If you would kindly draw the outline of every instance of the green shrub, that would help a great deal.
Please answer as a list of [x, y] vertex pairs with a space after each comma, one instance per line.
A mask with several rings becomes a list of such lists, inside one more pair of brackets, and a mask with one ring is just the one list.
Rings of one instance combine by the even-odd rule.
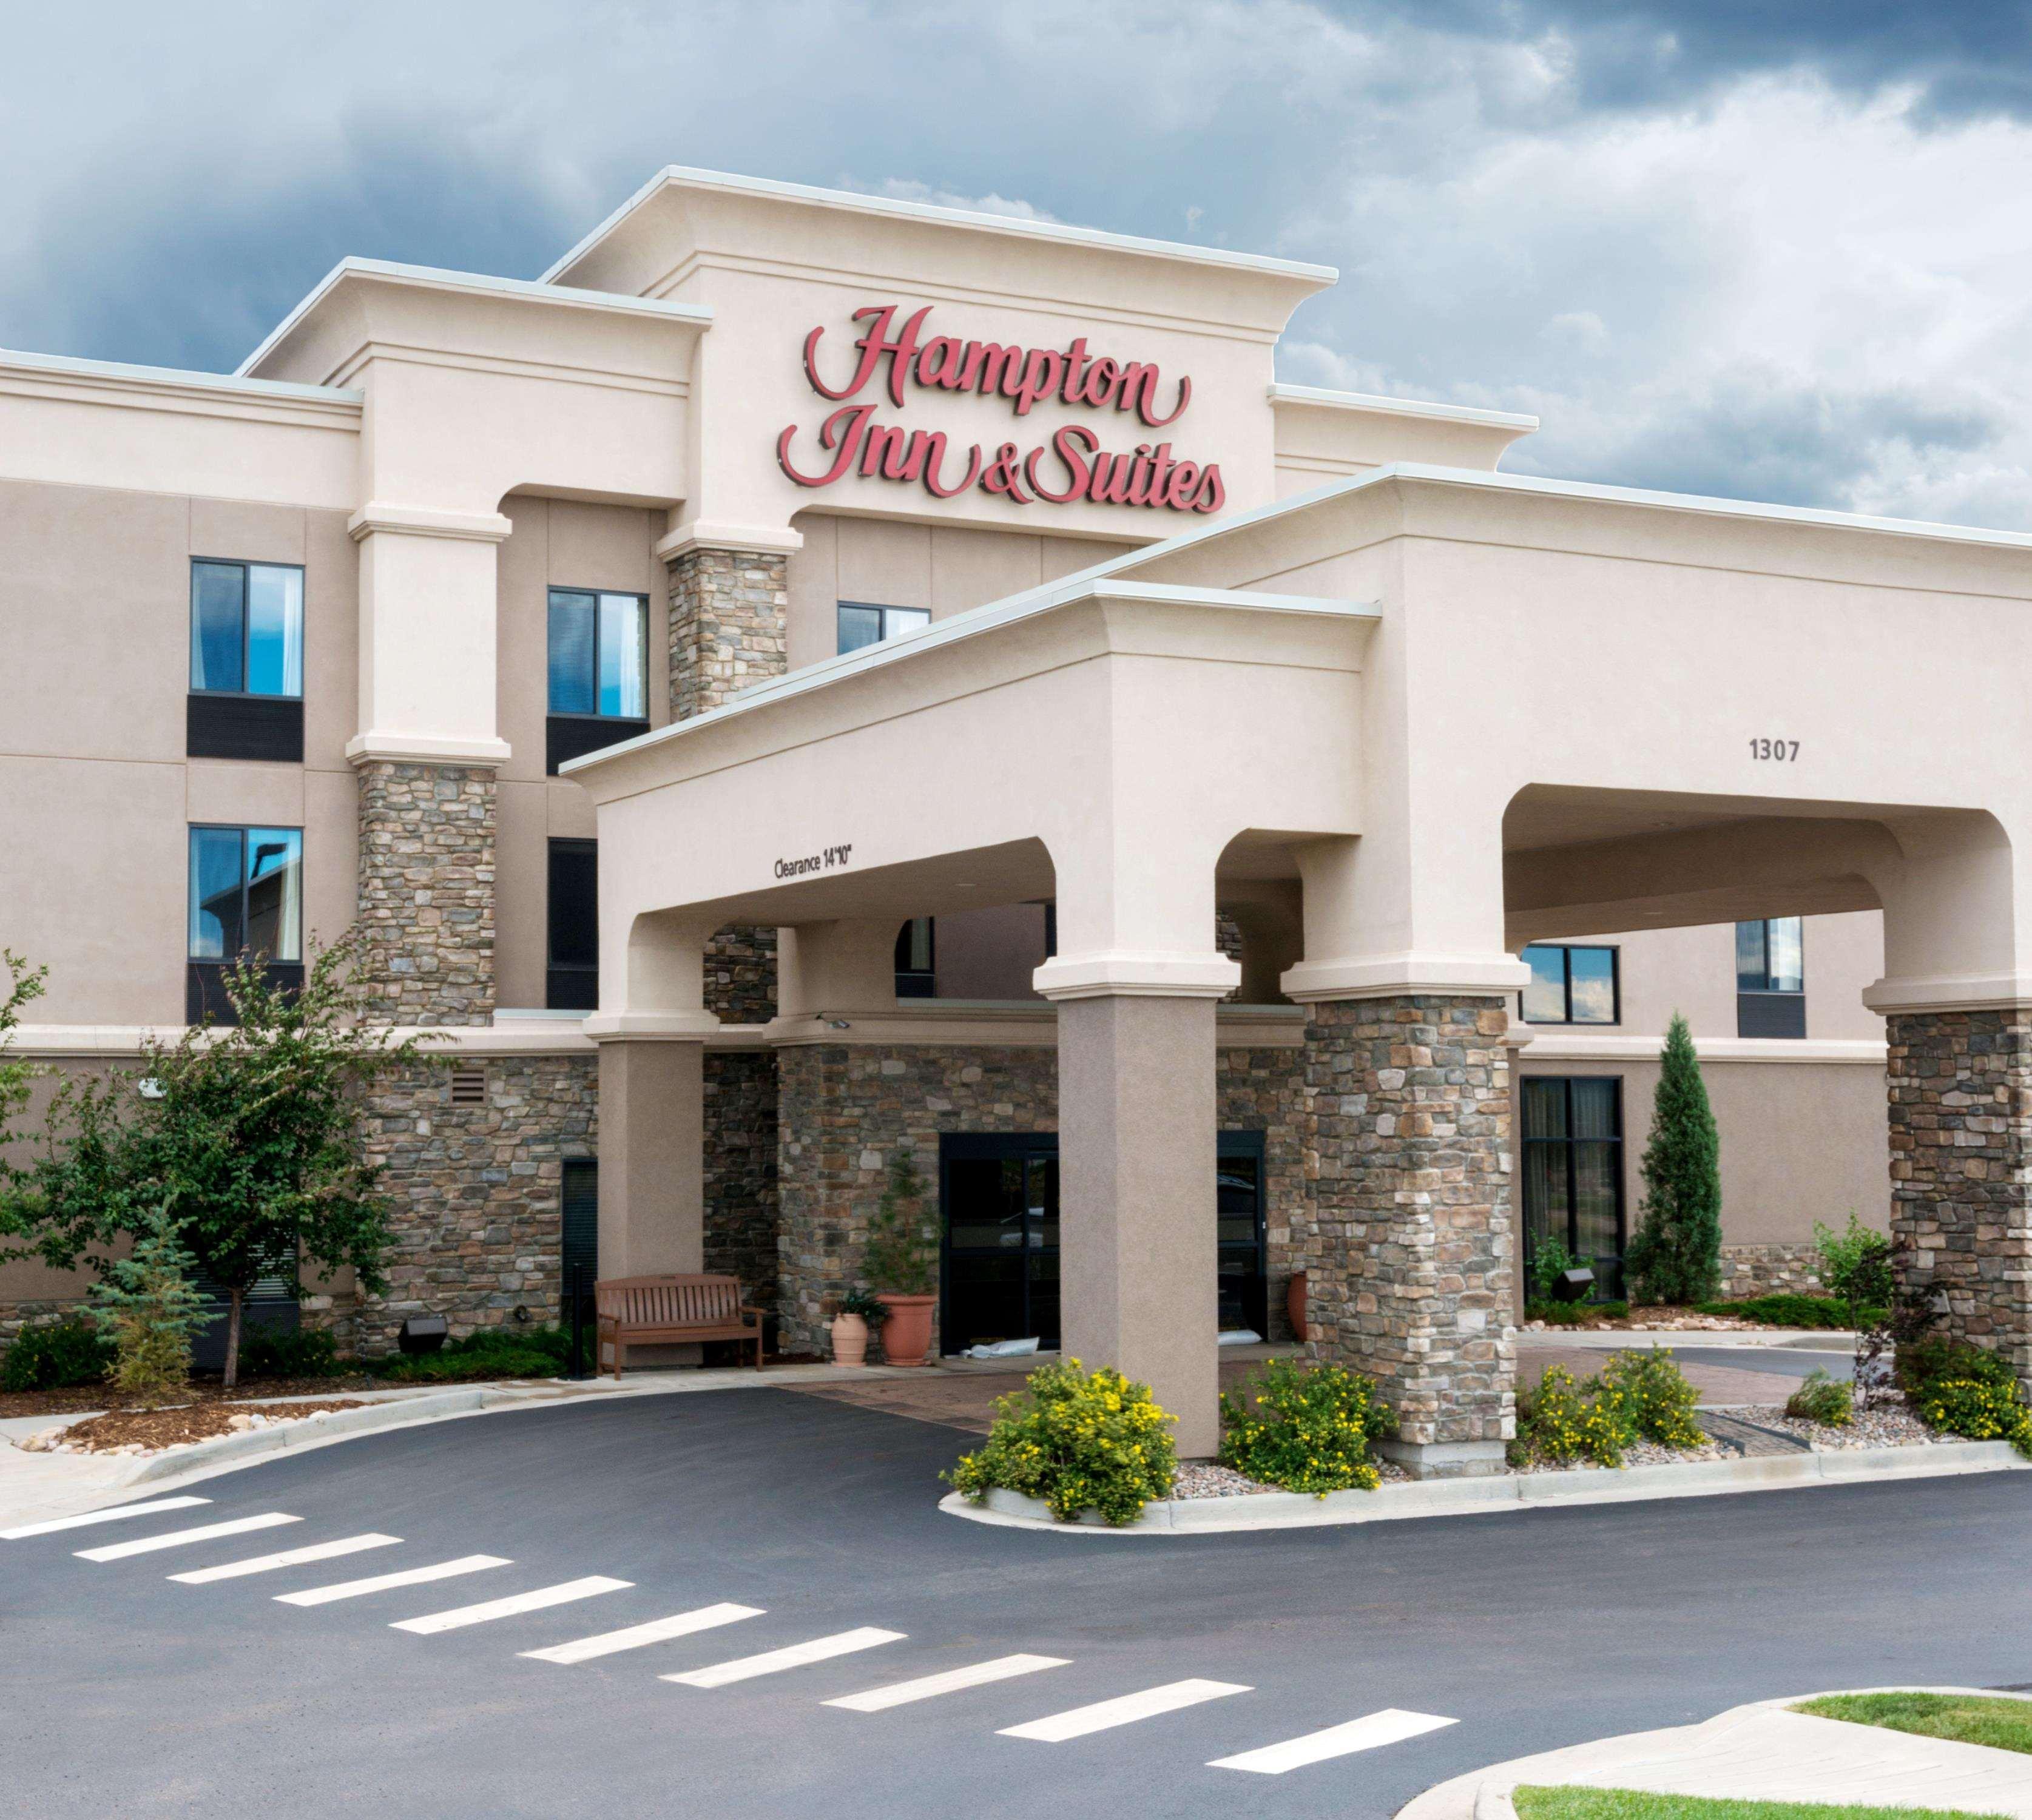
[[1612, 1353], [1600, 1374], [1579, 1382], [1563, 1367], [1549, 1367], [1536, 1387], [1519, 1392], [1516, 1441], [1509, 1451], [1512, 1464], [1523, 1465], [1534, 1458], [1559, 1462], [1585, 1458], [1604, 1467], [1619, 1467], [1627, 1449], [1641, 1439], [1671, 1448], [1698, 1448], [1708, 1439], [1693, 1418], [1698, 1395], [1667, 1350], [1646, 1349]]
[[1693, 1418], [1699, 1393], [1678, 1366], [1669, 1349], [1632, 1349], [1612, 1354], [1600, 1374], [1598, 1397], [1618, 1410], [1631, 1438], [1672, 1448], [1693, 1448], [1705, 1445], [1709, 1438]]
[[1718, 1136], [1693, 1039], [1684, 1017], [1675, 1013], [1670, 1021], [1661, 1057], [1651, 1129], [1639, 1166], [1644, 1188], [1638, 1229], [1627, 1244], [1624, 1266], [1637, 1302], [1684, 1305], [1712, 1298], [1720, 1288], [1721, 1187]]
[[[374, 1361], [372, 1369], [376, 1376], [396, 1382], [459, 1382], [495, 1378], [550, 1378], [559, 1376], [569, 1367], [570, 1336], [562, 1327], [532, 1326], [512, 1328], [488, 1328], [450, 1341], [435, 1353], [397, 1356]], [[587, 1335], [588, 1351], [592, 1351], [592, 1336]]]
[[1855, 1308], [1838, 1298], [1783, 1292], [1732, 1301], [1712, 1301], [1698, 1304], [1699, 1313], [1738, 1318], [1774, 1326], [1803, 1329], [1842, 1330], [1859, 1318], [1865, 1325], [1882, 1316], [1883, 1308], [1870, 1303]]
[[2032, 1458], [2032, 1412], [2026, 1410], [2015, 1381], [2008, 1389], [1992, 1382], [1948, 1378], [1933, 1382], [1918, 1403], [1918, 1412], [1923, 1421], [1940, 1432], [1971, 1440], [2009, 1439], [2021, 1453]]
[[241, 1376], [275, 1379], [315, 1378], [337, 1375], [345, 1368], [338, 1361], [334, 1336], [325, 1330], [300, 1329], [295, 1331], [262, 1325], [250, 1325], [243, 1333], [240, 1356]]
[[1884, 1308], [1892, 1300], [1896, 1288], [1892, 1243], [1888, 1235], [1864, 1225], [1852, 1210], [1844, 1231], [1838, 1233], [1817, 1220], [1814, 1227], [1815, 1242], [1821, 1257], [1820, 1277], [1832, 1296], [1844, 1304], [1849, 1311], [1846, 1325], [1859, 1328], [1866, 1323], [1866, 1310]]
[[1562, 1240], [1548, 1235], [1532, 1243], [1529, 1273], [1533, 1300], [1545, 1303], [1553, 1303], [1560, 1275], [1578, 1262]]
[[1309, 1366], [1281, 1359], [1268, 1361], [1241, 1398], [1222, 1393], [1220, 1463], [1261, 1482], [1317, 1495], [1353, 1487], [1373, 1491], [1380, 1482], [1372, 1458], [1373, 1442], [1395, 1431], [1395, 1413], [1376, 1399], [1373, 1381], [1330, 1363]]
[[1847, 1427], [1853, 1422], [1853, 1399], [1850, 1384], [1832, 1378], [1825, 1368], [1815, 1367], [1784, 1406], [1787, 1416], [1832, 1427]]
[[887, 1180], [876, 1210], [870, 1219], [863, 1268], [875, 1292], [921, 1296], [937, 1288], [938, 1242], [924, 1205], [928, 1187], [916, 1165], [913, 1153], [908, 1147], [898, 1147], [889, 1157]]
[[1582, 1326], [1593, 1318], [1617, 1320], [1627, 1318], [1630, 1311], [1627, 1301], [1608, 1301], [1601, 1303], [1534, 1301], [1526, 1303], [1526, 1320], [1542, 1320], [1548, 1325]]
[[100, 1383], [106, 1379], [115, 1361], [115, 1348], [80, 1315], [73, 1312], [57, 1320], [25, 1327], [9, 1347], [0, 1367], [0, 1389], [9, 1391], [43, 1390]]
[[1145, 1502], [1168, 1497], [1175, 1474], [1175, 1453], [1167, 1426], [1176, 1419], [1156, 1405], [1147, 1386], [1127, 1380], [1110, 1367], [1086, 1374], [1078, 1359], [1068, 1359], [1031, 1372], [1024, 1389], [996, 1400], [997, 1418], [985, 1442], [944, 1475], [946, 1482], [977, 1504], [997, 1487], [1045, 1501], [1058, 1520], [1070, 1523], [1089, 1509], [1117, 1527], [1134, 1521]]
[[1897, 1349], [1896, 1371], [1898, 1385], [1915, 1404], [1922, 1400], [1937, 1382], [1963, 1381], [1992, 1386], [2002, 1391], [2017, 1392], [2017, 1378], [2009, 1363], [2000, 1355], [1967, 1341], [1934, 1334], [1910, 1342]]

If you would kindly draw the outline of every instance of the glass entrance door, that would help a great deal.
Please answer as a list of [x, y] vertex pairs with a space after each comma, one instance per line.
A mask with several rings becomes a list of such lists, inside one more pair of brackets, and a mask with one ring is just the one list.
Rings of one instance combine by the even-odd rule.
[[[941, 1138], [939, 1189], [944, 1238], [942, 1275], [941, 1344], [948, 1355], [979, 1344], [1035, 1337], [1044, 1351], [1059, 1346], [1059, 1185], [1058, 1136], [1053, 1133], [1001, 1135], [947, 1134]], [[1267, 1336], [1263, 1134], [1229, 1132], [1220, 1135], [1217, 1181], [1220, 1324], [1223, 1330], [1248, 1328]]]

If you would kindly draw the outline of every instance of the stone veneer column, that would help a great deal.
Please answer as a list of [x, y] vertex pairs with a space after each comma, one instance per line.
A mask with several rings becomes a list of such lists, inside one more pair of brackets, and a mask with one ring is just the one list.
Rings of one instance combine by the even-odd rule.
[[491, 767], [368, 759], [359, 763], [358, 919], [367, 943], [366, 970], [373, 1013], [400, 1025], [484, 1025], [491, 1022], [495, 1006], [496, 783]]
[[1400, 1436], [1386, 1449], [1421, 1478], [1495, 1471], [1514, 1430], [1515, 1348], [1507, 1326], [1513, 1254], [1511, 1110], [1503, 1001], [1493, 997], [1412, 994], [1313, 1003], [1309, 1008], [1306, 1080], [1311, 1099], [1312, 1230], [1305, 1253], [1312, 1352], [1372, 1376], [1400, 1419]]
[[1890, 1015], [1887, 1020], [1887, 1080], [1893, 1237], [1901, 1242], [1910, 1286], [1931, 1289], [1944, 1300], [1944, 1331], [1998, 1352], [2011, 1360], [2020, 1378], [2032, 1386], [2032, 1007]]
[[693, 545], [673, 555], [668, 564], [670, 714], [674, 720], [686, 719], [718, 706], [741, 689], [783, 675], [786, 670], [787, 558], [783, 553], [727, 550]]

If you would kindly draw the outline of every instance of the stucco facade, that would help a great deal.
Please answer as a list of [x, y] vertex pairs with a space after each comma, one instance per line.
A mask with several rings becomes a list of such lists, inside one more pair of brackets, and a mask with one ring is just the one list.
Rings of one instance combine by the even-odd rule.
[[[1279, 1337], [1290, 1271], [1313, 1279], [1318, 1349], [1382, 1376], [1419, 1471], [1474, 1470], [1503, 1440], [1526, 1233], [1543, 1225], [1540, 1082], [1615, 1082], [1614, 1216], [1627, 1231], [1663, 1027], [1690, 1018], [1722, 1128], [1729, 1273], [1738, 1288], [1802, 1281], [1814, 1221], [1899, 1219], [1988, 1259], [2024, 1212], [2006, 1142], [1976, 1211], [1887, 1110], [1885, 1020], [2004, 1016], [2032, 996], [2019, 870], [2026, 815], [2008, 678], [2032, 564], [2022, 538], [1513, 478], [1496, 468], [1531, 419], [1279, 384], [1275, 345], [1325, 268], [699, 172], [665, 171], [536, 282], [346, 261], [230, 378], [0, 354], [0, 602], [13, 660], [0, 684], [0, 941], [51, 970], [21, 1050], [56, 1067], [109, 1065], [188, 1016], [200, 983], [193, 828], [301, 854], [285, 912], [306, 938], [365, 925], [381, 1007], [486, 1083], [451, 1125], [431, 1123], [435, 1081], [392, 1084], [374, 1110], [403, 1182], [402, 1286], [376, 1306], [319, 1307], [372, 1345], [423, 1305], [465, 1326], [558, 1307], [557, 1169], [599, 1161], [600, 1270], [730, 1269], [779, 1317], [786, 1348], [816, 1352], [896, 1143], [936, 1163], [949, 1336], [1062, 1319], [1065, 1346], [1149, 1377], [1179, 1415], [1187, 1453], [1210, 1447], [1215, 1328], [1233, 1319]], [[198, 677], [196, 574], [301, 572], [300, 684], [247, 711], [300, 731], [300, 751], [209, 756], [226, 710]], [[1009, 1244], [1057, 1259], [1050, 1300], [958, 1307], [963, 1169], [996, 1136], [1051, 1183], [1050, 1214], [1010, 1202]], [[1894, 1109], [1987, 1069], [1996, 1046], [1907, 1024]], [[1614, 987], [1574, 1018], [1522, 1015], [1533, 954], [1569, 945]], [[2019, 1347], [1996, 1266], [1948, 1262], [1971, 1333]], [[1745, 994], [1736, 929], [1776, 920], [1805, 964]], [[75, 1285], [0, 1269], [0, 1315]]]

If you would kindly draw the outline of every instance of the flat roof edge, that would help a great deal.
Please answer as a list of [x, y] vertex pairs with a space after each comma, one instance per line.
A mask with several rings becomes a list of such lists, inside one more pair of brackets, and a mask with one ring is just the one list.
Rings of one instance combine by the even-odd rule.
[[364, 393], [357, 390], [151, 366], [0, 349], [0, 371], [9, 368], [129, 383], [200, 389], [233, 395], [357, 408], [364, 403]]
[[271, 352], [336, 286], [349, 277], [379, 278], [435, 289], [476, 296], [505, 297], [562, 306], [659, 317], [710, 326], [715, 312], [707, 305], [554, 285], [542, 280], [525, 280], [351, 256], [337, 263], [236, 368], [236, 375], [244, 376]]
[[548, 282], [611, 233], [625, 220], [665, 187], [687, 187], [747, 194], [909, 219], [935, 221], [973, 229], [1175, 261], [1207, 264], [1332, 285], [1339, 281], [1338, 268], [1264, 255], [1244, 253], [1062, 223], [692, 167], [666, 166], [546, 270], [539, 282]]
[[1541, 425], [1537, 416], [1442, 403], [1275, 382], [1268, 390], [1272, 404], [1288, 403], [1353, 411], [1369, 412], [1476, 425], [1535, 431]]

